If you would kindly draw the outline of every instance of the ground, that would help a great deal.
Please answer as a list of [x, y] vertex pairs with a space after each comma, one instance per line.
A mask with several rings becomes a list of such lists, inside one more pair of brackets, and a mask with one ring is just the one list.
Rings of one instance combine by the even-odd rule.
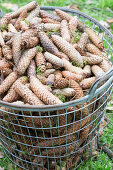
[[[112, 18], [113, 16], [113, 0], [71, 0], [38, 0], [40, 6], [64, 6], [66, 7], [73, 4], [76, 6], [73, 6], [77, 8], [81, 11], [85, 13], [99, 21], [105, 21]], [[112, 170], [113, 164], [112, 160], [110, 160], [106, 154], [102, 152], [101, 152], [86, 161], [85, 163], [78, 168], [78, 170], [83, 170], [81, 169], [88, 170]], [[112, 134], [113, 126], [113, 107], [111, 107], [113, 104], [113, 103], [112, 101], [109, 105], [108, 110], [107, 108], [106, 116], [109, 122], [104, 130], [102, 137], [100, 137], [100, 141], [107, 146], [113, 151], [113, 132]], [[18, 169], [14, 167], [14, 166], [6, 156], [5, 154], [2, 159], [1, 157], [0, 160], [0, 165], [2, 168], [3, 166], [5, 170], [11, 170]], [[21, 6], [27, 3], [28, 2], [30, 2], [30, 0], [12, 0], [4, 1], [6, 0], [1, 0], [0, 3], [0, 7], [1, 9], [1, 4], [6, 2], [9, 3], [11, 3], [9, 2], [19, 5], [17, 6]], [[110, 25], [110, 30], [113, 34], [113, 23], [111, 24]], [[6, 12], [10, 12], [6, 8], [2, 6], [3, 11]], [[111, 100], [113, 101], [113, 95], [112, 93]], [[0, 146], [0, 150], [2, 151], [2, 146]]]

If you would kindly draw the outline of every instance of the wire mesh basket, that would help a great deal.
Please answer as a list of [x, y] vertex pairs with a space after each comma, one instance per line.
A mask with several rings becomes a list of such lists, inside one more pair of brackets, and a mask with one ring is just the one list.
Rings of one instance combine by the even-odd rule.
[[[68, 169], [75, 167], [81, 162], [83, 158], [83, 154], [86, 149], [90, 149], [89, 150], [92, 155], [92, 143], [98, 135], [100, 122], [102, 117], [106, 110], [106, 106], [109, 99], [112, 91], [113, 81], [113, 67], [101, 78], [97, 79], [86, 96], [82, 98], [72, 101], [58, 105], [36, 106], [30, 106], [16, 105], [0, 101], [0, 138], [4, 151], [11, 160], [17, 165], [24, 169], [28, 169], [32, 170], [37, 169], [60, 169], [64, 167]], [[111, 44], [113, 40], [113, 35], [105, 28], [92, 18], [81, 12], [69, 9], [56, 7], [41, 7], [42, 10], [52, 11], [57, 8], [57, 9], [61, 9], [73, 15], [77, 15], [79, 19], [87, 25], [95, 30], [98, 34], [102, 31], [102, 38], [105, 44], [106, 51], [108, 55], [112, 57], [113, 51]]]

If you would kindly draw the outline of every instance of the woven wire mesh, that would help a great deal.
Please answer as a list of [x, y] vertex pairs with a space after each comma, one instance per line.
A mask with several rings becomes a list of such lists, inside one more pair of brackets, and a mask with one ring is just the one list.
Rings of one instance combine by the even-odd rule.
[[[89, 93], [83, 92], [87, 95], [83, 98], [73, 101], [57, 106], [46, 106], [42, 107], [28, 106], [17, 106], [0, 101], [0, 138], [5, 152], [10, 159], [19, 166], [24, 169], [28, 169], [32, 170], [37, 169], [60, 169], [65, 166], [67, 170], [73, 167], [77, 167], [83, 158], [83, 153], [87, 150], [92, 154], [94, 142], [98, 134], [100, 124], [102, 117], [106, 110], [106, 106], [109, 99], [112, 91], [113, 82], [112, 69], [105, 78], [100, 80], [96, 82], [97, 87], [93, 86]], [[72, 14], [73, 15], [77, 15], [79, 19], [99, 33], [102, 32], [103, 36], [102, 37], [106, 47], [107, 54], [112, 56], [113, 50], [111, 45], [113, 38], [110, 33], [95, 20], [80, 12], [63, 8], [61, 9]], [[41, 7], [41, 9], [52, 11], [57, 7]]]

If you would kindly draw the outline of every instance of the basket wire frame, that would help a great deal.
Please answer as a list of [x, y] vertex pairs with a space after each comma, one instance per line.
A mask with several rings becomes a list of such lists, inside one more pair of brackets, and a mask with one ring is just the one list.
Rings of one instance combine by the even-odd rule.
[[[41, 170], [50, 169], [61, 169], [64, 165], [67, 170], [73, 167], [77, 168], [83, 160], [83, 153], [88, 150], [91, 156], [94, 148], [93, 144], [97, 143], [97, 138], [99, 131], [100, 123], [103, 116], [106, 111], [107, 102], [108, 102], [112, 91], [113, 81], [113, 68], [106, 75], [101, 78], [97, 80], [90, 90], [90, 91], [84, 98], [62, 104], [62, 105], [40, 107], [30, 106], [18, 106], [10, 104], [0, 101], [0, 138], [4, 151], [12, 162], [24, 169], [34, 170], [37, 169]], [[103, 32], [102, 39], [104, 42], [107, 53], [107, 55], [113, 55], [113, 48], [111, 44], [113, 40], [113, 37], [109, 31], [92, 18], [78, 11], [68, 9], [64, 8], [58, 8], [77, 16], [80, 20], [85, 24], [93, 29], [98, 33]], [[52, 11], [57, 7], [41, 7], [41, 9]], [[84, 116], [84, 109], [87, 108], [87, 114], [88, 115]], [[69, 110], [70, 106], [74, 108], [73, 110]], [[75, 106], [82, 105], [79, 109]], [[86, 104], [84, 107], [84, 102]]]

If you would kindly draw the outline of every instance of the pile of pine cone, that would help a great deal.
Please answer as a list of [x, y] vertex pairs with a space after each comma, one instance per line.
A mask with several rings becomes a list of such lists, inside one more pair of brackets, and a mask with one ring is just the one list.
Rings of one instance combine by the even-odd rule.
[[[54, 14], [40, 9], [36, 2], [32, 0], [32, 2], [12, 13], [5, 14], [0, 21], [0, 100], [18, 105], [51, 105], [60, 104], [84, 97], [96, 79], [101, 76], [110, 69], [111, 65], [108, 58], [102, 41], [96, 33], [90, 28], [86, 26], [78, 20], [77, 16], [73, 16], [59, 9], [55, 9]], [[89, 108], [85, 107], [86, 103], [77, 106], [76, 118], [73, 118], [74, 112], [71, 113], [75, 108], [69, 108], [66, 110], [70, 112], [67, 117], [61, 113], [67, 112], [64, 110], [59, 111], [59, 124], [57, 124], [58, 120], [51, 117], [36, 118], [31, 118], [30, 113], [26, 111], [25, 114], [29, 116], [22, 121], [22, 116], [15, 120], [12, 114], [10, 117], [17, 125], [19, 120], [21, 125], [32, 127], [32, 131], [31, 134], [35, 136], [32, 142], [36, 145], [39, 145], [42, 149], [43, 163], [46, 168], [47, 158], [46, 159], [47, 153], [45, 148], [45, 141], [46, 141], [46, 147], [59, 146], [62, 145], [61, 150], [57, 147], [54, 150], [50, 148], [48, 150], [48, 156], [63, 155], [71, 153], [75, 148], [79, 148], [85, 140], [89, 131], [89, 127], [85, 127], [80, 134], [80, 139], [78, 143], [71, 144], [66, 147], [66, 144], [77, 140], [77, 136], [74, 132], [85, 126], [91, 120], [90, 116], [86, 118], [85, 117], [88, 113]], [[18, 148], [26, 150], [26, 144], [32, 145], [30, 137], [26, 137], [26, 143], [21, 134], [18, 139], [16, 135], [12, 133], [12, 137], [17, 143]], [[65, 130], [66, 126], [60, 128], [60, 133], [59, 131], [57, 126], [62, 126], [80, 119], [80, 110], [83, 106], [82, 115], [83, 121], [71, 125], [66, 132]], [[57, 128], [53, 128], [52, 133], [50, 129], [45, 129], [45, 137], [50, 139], [46, 140], [43, 137], [43, 127], [50, 127], [50, 120], [52, 127], [57, 127]], [[37, 132], [40, 139], [40, 144], [36, 143], [36, 129], [33, 129], [34, 125], [38, 128]], [[0, 110], [11, 112], [13, 112], [10, 108], [1, 107]], [[29, 136], [27, 128], [23, 128], [22, 134]], [[31, 160], [36, 164], [36, 160], [35, 156], [31, 156]], [[29, 147], [29, 151], [31, 155], [33, 154], [32, 147]], [[39, 148], [34, 148], [38, 156], [39, 154]], [[60, 145], [59, 142], [59, 138], [54, 138], [60, 136], [65, 135], [60, 140]], [[3, 113], [9, 123], [10, 121], [9, 117]], [[17, 140], [20, 140], [24, 144], [20, 146]], [[38, 163], [42, 163], [42, 159], [39, 156]], [[18, 133], [20, 133], [20, 128], [15, 126]], [[39, 113], [34, 112], [34, 116], [40, 116]], [[77, 157], [80, 153], [72, 160], [81, 160]], [[9, 125], [10, 129], [14, 131], [13, 126]], [[71, 134], [66, 138], [65, 134]], [[58, 114], [55, 110], [53, 114]], [[51, 133], [53, 136], [53, 141], [51, 138]], [[92, 106], [89, 111], [92, 112]], [[15, 113], [19, 113], [19, 111], [15, 111]]]

